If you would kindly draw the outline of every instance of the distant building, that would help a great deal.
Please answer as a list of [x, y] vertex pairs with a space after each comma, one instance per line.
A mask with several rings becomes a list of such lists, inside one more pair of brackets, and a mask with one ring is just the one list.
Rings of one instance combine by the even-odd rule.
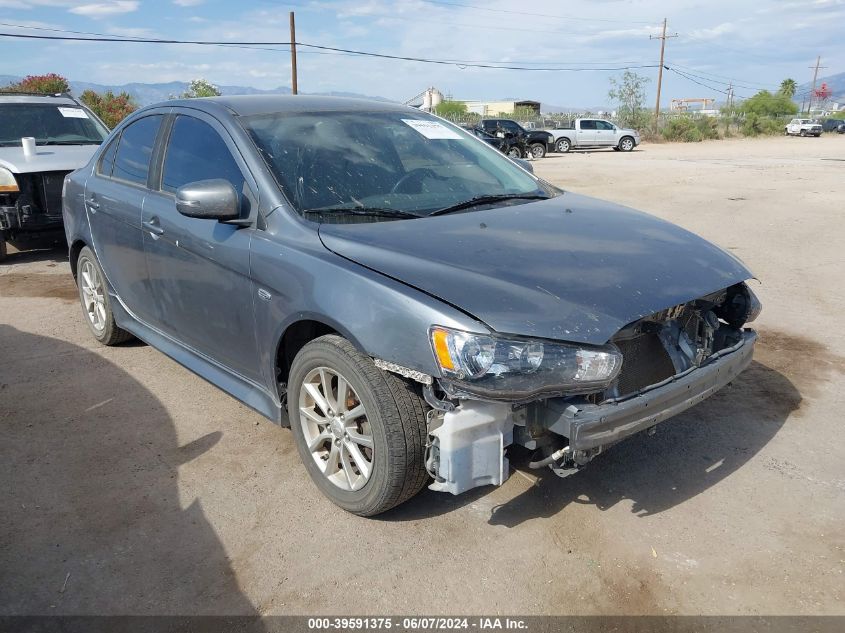
[[479, 114], [483, 116], [495, 116], [501, 113], [508, 114], [513, 114], [516, 110], [523, 111], [530, 110], [533, 114], [540, 115], [541, 102], [526, 100], [479, 101], [470, 100], [459, 100], [467, 106], [467, 111], [471, 113]]

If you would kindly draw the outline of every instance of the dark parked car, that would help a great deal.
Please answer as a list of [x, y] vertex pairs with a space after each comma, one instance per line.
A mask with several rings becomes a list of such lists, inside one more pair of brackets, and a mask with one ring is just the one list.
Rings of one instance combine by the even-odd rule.
[[[44, 238], [53, 237], [60, 239], [62, 235], [61, 191], [65, 175], [86, 164], [108, 133], [107, 128], [94, 114], [70, 95], [21, 94], [23, 93], [0, 93], [0, 262], [5, 258], [7, 241], [21, 248], [34, 237]], [[31, 138], [34, 148], [30, 154], [24, 146], [23, 138]]]
[[528, 150], [523, 139], [518, 138], [512, 134], [507, 134], [501, 137], [491, 134], [476, 126], [468, 126], [464, 128], [470, 133], [512, 158], [519, 159], [527, 156]]
[[459, 128], [420, 111], [390, 104], [336, 98], [254, 96], [172, 101], [136, 112], [117, 128], [87, 166], [68, 176], [64, 200], [65, 228], [85, 318], [96, 340], [109, 346], [136, 335], [279, 424], [291, 426], [301, 458], [317, 486], [335, 503], [353, 513], [372, 516], [408, 499], [425, 486], [455, 494], [508, 478], [507, 446], [515, 443], [536, 451], [530, 466], [567, 476], [614, 443], [683, 411], [730, 382], [751, 360], [756, 334], [745, 326], [761, 308], [745, 281], [753, 275], [737, 258], [681, 228], [640, 212], [554, 188]]
[[535, 159], [543, 158], [548, 151], [553, 151], [554, 138], [551, 134], [543, 130], [526, 130], [515, 121], [507, 119], [483, 119], [480, 124], [483, 130], [494, 135], [503, 135], [512, 134], [514, 138], [524, 142]]
[[823, 122], [822, 127], [823, 132], [830, 132], [835, 131], [841, 134], [845, 133], [845, 120], [841, 119], [828, 119]]

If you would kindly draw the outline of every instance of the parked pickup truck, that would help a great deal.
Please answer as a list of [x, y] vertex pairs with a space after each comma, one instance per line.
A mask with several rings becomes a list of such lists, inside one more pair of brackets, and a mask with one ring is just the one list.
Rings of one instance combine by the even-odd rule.
[[[480, 124], [482, 129], [487, 133], [504, 138], [510, 133], [518, 140], [524, 141], [532, 157], [536, 159], [543, 158], [548, 151], [552, 151], [553, 145], [553, 136], [545, 130], [527, 130], [515, 121], [507, 119], [484, 119]], [[525, 155], [518, 158], [525, 158]]]
[[811, 119], [793, 119], [785, 126], [784, 131], [785, 135], [813, 136], [818, 137], [823, 133], [822, 125], [816, 121]]
[[555, 151], [565, 153], [574, 148], [588, 148], [611, 147], [616, 151], [630, 151], [640, 143], [640, 135], [635, 129], [621, 128], [610, 122], [602, 119], [579, 118], [574, 121], [571, 127], [547, 130], [553, 137]]

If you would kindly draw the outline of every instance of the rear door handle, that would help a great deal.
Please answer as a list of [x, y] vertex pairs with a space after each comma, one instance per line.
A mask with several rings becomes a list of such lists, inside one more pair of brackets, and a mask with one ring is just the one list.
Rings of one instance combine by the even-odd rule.
[[159, 224], [158, 218], [154, 216], [154, 217], [147, 221], [142, 222], [142, 226], [149, 232], [155, 236], [163, 235], [165, 231]]

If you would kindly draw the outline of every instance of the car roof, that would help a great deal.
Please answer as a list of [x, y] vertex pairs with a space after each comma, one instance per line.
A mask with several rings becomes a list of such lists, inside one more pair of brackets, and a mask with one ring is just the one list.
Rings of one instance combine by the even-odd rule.
[[22, 94], [0, 93], [0, 103], [21, 103], [59, 105], [69, 105], [78, 106], [79, 104], [71, 97], [65, 96]]
[[293, 113], [301, 113], [319, 111], [357, 111], [361, 112], [374, 111], [420, 112], [420, 110], [390, 102], [356, 98], [300, 95], [240, 95], [190, 99], [176, 99], [156, 104], [156, 106], [187, 107], [215, 113], [222, 108], [237, 116], [247, 116], [280, 112]]

